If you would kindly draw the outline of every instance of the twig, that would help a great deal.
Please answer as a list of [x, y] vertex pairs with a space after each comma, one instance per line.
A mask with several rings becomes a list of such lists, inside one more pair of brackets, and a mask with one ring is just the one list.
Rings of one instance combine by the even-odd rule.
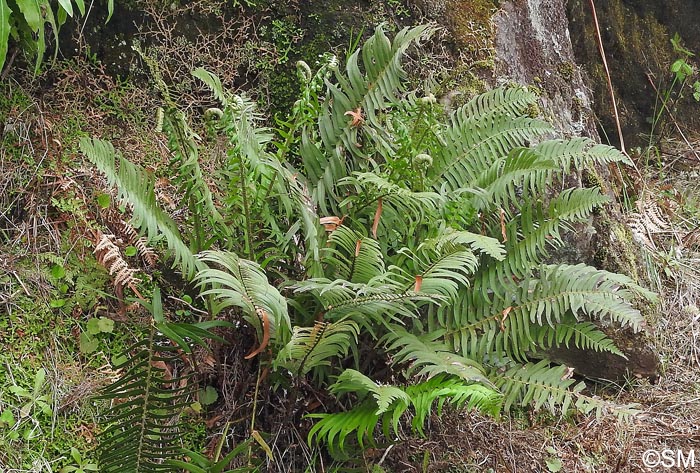
[[593, 19], [596, 31], [598, 47], [601, 55], [606, 75], [607, 83], [613, 107], [615, 121], [620, 142], [620, 147], [623, 154], [629, 157], [625, 145], [615, 98], [614, 91], [603, 45], [600, 30], [599, 24], [595, 7], [594, 0], [589, 0], [593, 16]]

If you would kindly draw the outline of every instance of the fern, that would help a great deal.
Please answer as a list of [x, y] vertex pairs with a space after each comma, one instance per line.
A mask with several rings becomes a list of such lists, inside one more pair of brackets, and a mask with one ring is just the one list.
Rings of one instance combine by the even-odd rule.
[[260, 346], [248, 356], [259, 353], [265, 348], [270, 339], [280, 344], [287, 343], [291, 330], [291, 326], [286, 301], [279, 291], [270, 285], [265, 274], [257, 263], [237, 257], [235, 253], [219, 251], [208, 251], [199, 256], [200, 261], [223, 268], [206, 267], [196, 274], [195, 281], [203, 296], [213, 296], [217, 303], [214, 308], [215, 314], [228, 307], [235, 306], [242, 309], [245, 319], [258, 330]]
[[605, 401], [582, 394], [585, 387], [585, 383], [577, 381], [571, 377], [571, 371], [565, 366], [550, 366], [549, 360], [542, 360], [535, 364], [516, 365], [502, 373], [496, 371], [491, 375], [496, 384], [504, 395], [504, 410], [508, 411], [513, 405], [533, 405], [536, 410], [545, 407], [552, 412], [565, 412], [573, 405], [579, 410], [586, 413], [594, 411], [599, 418], [604, 413], [613, 413], [623, 419], [636, 415], [639, 411], [635, 405], [618, 406]]
[[389, 439], [393, 435], [400, 435], [400, 422], [402, 417], [409, 409], [413, 409], [412, 427], [414, 431], [422, 434], [425, 421], [437, 401], [439, 412], [447, 402], [457, 407], [479, 410], [497, 416], [501, 409], [502, 395], [490, 388], [476, 384], [466, 384], [462, 381], [450, 377], [438, 376], [418, 384], [402, 388], [395, 386], [380, 385], [358, 372], [348, 369], [343, 372], [331, 389], [336, 395], [348, 394], [352, 393], [365, 400], [349, 411], [330, 414], [311, 414], [307, 417], [319, 419], [309, 432], [309, 443], [315, 440], [324, 442], [336, 456], [344, 451], [347, 437], [354, 433], [360, 448], [367, 443], [375, 446], [374, 431], [381, 420], [385, 437]]
[[357, 324], [351, 321], [341, 321], [335, 323], [317, 322], [311, 327], [305, 327], [295, 326], [290, 341], [278, 353], [273, 366], [277, 369], [284, 368], [291, 371], [297, 376], [303, 376], [313, 369], [322, 366], [330, 366], [330, 359], [347, 355], [350, 348], [357, 343], [360, 330]]
[[153, 315], [154, 322], [151, 326], [147, 337], [131, 346], [116, 358], [125, 360], [115, 364], [114, 369], [122, 371], [120, 378], [106, 387], [96, 398], [112, 401], [114, 405], [103, 414], [109, 426], [101, 433], [102, 438], [99, 449], [100, 457], [100, 472], [130, 472], [139, 473], [172, 471], [165, 463], [169, 459], [174, 459], [178, 452], [175, 440], [179, 437], [181, 424], [178, 419], [184, 408], [190, 405], [196, 385], [193, 381], [193, 371], [186, 371], [179, 375], [173, 368], [181, 361], [182, 353], [191, 354], [193, 345], [206, 346], [205, 338], [223, 340], [208, 330], [214, 326], [231, 325], [221, 321], [193, 324], [175, 324], [165, 321], [159, 288], [155, 288], [152, 303], [143, 303]]
[[[118, 192], [118, 197], [131, 205], [133, 213], [132, 225], [147, 235], [148, 239], [152, 241], [161, 235], [165, 238], [169, 249], [173, 251], [174, 265], [179, 265], [182, 272], [188, 279], [194, 276], [196, 270], [203, 267], [184, 241], [174, 221], [157, 206], [154, 190], [155, 179], [139, 167], [133, 164], [116, 153], [111, 143], [102, 140], [83, 138], [80, 142], [80, 149], [88, 158], [106, 176], [108, 184], [117, 188]], [[119, 163], [119, 169], [115, 168], [117, 159]]]
[[155, 328], [151, 328], [150, 337], [131, 346], [126, 354], [131, 354], [125, 362], [115, 365], [115, 369], [120, 369], [125, 371], [118, 381], [105, 388], [97, 399], [119, 400], [104, 414], [107, 419], [114, 419], [116, 423], [107, 428], [101, 435], [100, 452], [100, 472], [148, 472], [171, 471], [159, 461], [174, 457], [177, 453], [175, 440], [179, 437], [178, 415], [191, 401], [190, 374], [173, 378], [165, 367], [180, 360], [177, 347], [170, 345], [168, 339], [155, 333]]

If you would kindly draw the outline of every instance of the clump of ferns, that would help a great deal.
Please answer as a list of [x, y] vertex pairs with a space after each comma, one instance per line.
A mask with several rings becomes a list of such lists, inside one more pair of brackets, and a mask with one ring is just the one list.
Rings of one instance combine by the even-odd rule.
[[[609, 200], [596, 189], [555, 189], [558, 177], [593, 165], [629, 162], [619, 151], [584, 138], [545, 140], [551, 125], [529, 115], [537, 98], [524, 87], [500, 88], [481, 94], [443, 118], [429, 94], [424, 101], [407, 90], [401, 60], [410, 45], [429, 39], [433, 26], [402, 29], [391, 41], [380, 28], [349, 58], [344, 69], [335, 64], [322, 72], [325, 94], [308, 90], [303, 100], [319, 102], [294, 113], [275, 142], [272, 131], [262, 126], [250, 100], [226, 92], [217, 77], [203, 70], [194, 71], [222, 104], [219, 128], [233, 145], [224, 165], [231, 186], [223, 202], [211, 191], [198, 166], [196, 141], [173, 106], [165, 109], [164, 127], [179, 155], [177, 168], [192, 213], [202, 213], [182, 235], [173, 219], [156, 204], [153, 178], [118, 154], [109, 143], [97, 139], [81, 141], [81, 149], [118, 190], [118, 197], [132, 204], [135, 225], [149, 241], [163, 238], [185, 278], [195, 281], [215, 317], [234, 306], [257, 335], [257, 346], [246, 355], [272, 368], [277, 384], [292, 388], [311, 379], [334, 394], [358, 396], [353, 408], [345, 412], [320, 414], [308, 437], [340, 451], [351, 434], [364, 445], [380, 423], [388, 438], [395, 436], [402, 416], [410, 414], [417, 433], [432, 409], [446, 403], [476, 408], [495, 415], [516, 406], [602, 413], [612, 405], [586, 394], [569, 369], [538, 358], [550, 347], [570, 346], [622, 354], [591, 319], [641, 329], [642, 319], [633, 302], [654, 296], [627, 277], [583, 265], [547, 264], [550, 249], [563, 246], [562, 234]], [[393, 386], [377, 382], [362, 361], [366, 350], [404, 372], [405, 383]], [[618, 416], [629, 415], [633, 410], [617, 406]]]

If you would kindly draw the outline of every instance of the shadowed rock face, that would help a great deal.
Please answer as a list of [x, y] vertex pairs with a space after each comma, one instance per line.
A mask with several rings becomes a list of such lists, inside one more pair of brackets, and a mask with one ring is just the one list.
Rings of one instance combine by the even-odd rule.
[[568, 348], [553, 348], [540, 355], [558, 363], [574, 368], [575, 372], [587, 378], [617, 382], [622, 382], [628, 377], [649, 378], [653, 383], [658, 376], [659, 358], [646, 338], [645, 334], [635, 334], [628, 330], [613, 330], [607, 329], [607, 333], [628, 359], [606, 352], [597, 352], [578, 349], [572, 345]]
[[[617, 99], [624, 139], [628, 147], [648, 145], [647, 135], [651, 129], [650, 120], [658, 103], [656, 90], [665, 91], [670, 84], [673, 76], [669, 69], [671, 65], [680, 55], [673, 50], [670, 40], [677, 32], [680, 36], [684, 47], [695, 53], [700, 53], [700, 11], [697, 0], [600, 0], [595, 2], [603, 42]], [[612, 142], [617, 142], [611, 104], [596, 38], [589, 0], [567, 0], [567, 6], [572, 41], [576, 57], [590, 79], [589, 84], [593, 91], [595, 112], [600, 119], [601, 125]], [[684, 98], [674, 104], [676, 118], [684, 127], [697, 130], [700, 125], [700, 116], [697, 112], [698, 105], [687, 90]], [[697, 64], [697, 58], [691, 58], [691, 62]], [[657, 129], [655, 135], [662, 131]]]
[[[501, 9], [495, 18], [496, 30], [496, 77], [500, 80], [511, 80], [528, 85], [535, 85], [540, 89], [543, 115], [552, 122], [560, 136], [586, 136], [599, 140], [593, 116], [591, 95], [574, 55], [567, 16], [565, 0], [515, 0], [501, 3]], [[646, 334], [617, 329], [613, 327], [602, 328], [628, 358], [573, 348], [553, 349], [538, 355], [574, 368], [578, 374], [591, 378], [618, 381], [629, 375], [656, 379], [659, 361]], [[583, 262], [591, 264], [602, 259], [601, 254], [613, 246], [610, 227], [595, 218], [587, 227], [569, 235], [566, 247], [555, 254], [554, 261]], [[612, 180], [608, 168], [600, 168], [595, 171], [603, 182]], [[611, 261], [605, 261], [606, 269], [624, 272], [628, 268], [612, 267]], [[569, 179], [571, 185], [579, 184], [575, 175]], [[614, 198], [614, 189], [608, 188], [605, 192]], [[608, 211], [616, 215], [620, 210], [613, 207]], [[614, 221], [620, 218], [609, 218]]]

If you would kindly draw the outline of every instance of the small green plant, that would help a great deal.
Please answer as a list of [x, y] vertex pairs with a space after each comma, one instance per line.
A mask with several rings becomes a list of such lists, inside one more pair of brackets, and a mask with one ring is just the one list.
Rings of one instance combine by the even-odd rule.
[[678, 56], [676, 60], [670, 65], [669, 70], [673, 75], [672, 80], [665, 90], [657, 90], [657, 100], [655, 106], [654, 116], [651, 119], [651, 126], [647, 157], [647, 165], [653, 148], [652, 143], [658, 133], [658, 129], [664, 116], [669, 115], [673, 121], [673, 103], [682, 99], [685, 93], [689, 90], [696, 102], [700, 102], [700, 80], [697, 80], [697, 71], [695, 67], [691, 62], [691, 58], [695, 56], [695, 54], [683, 46], [680, 36], [677, 32], [670, 40], [674, 51]]
[[93, 471], [99, 471], [97, 464], [87, 459], [83, 459], [83, 458], [78, 449], [71, 447], [70, 455], [75, 465], [68, 465], [63, 467], [60, 471], [60, 473], [85, 473]]

